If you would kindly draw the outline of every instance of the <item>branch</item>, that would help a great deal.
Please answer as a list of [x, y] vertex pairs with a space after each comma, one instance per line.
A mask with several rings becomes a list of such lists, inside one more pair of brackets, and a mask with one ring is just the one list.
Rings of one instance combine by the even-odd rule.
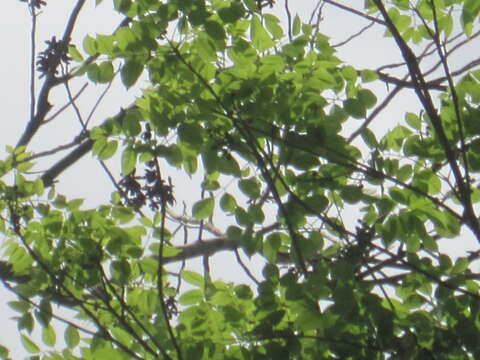
[[31, 156], [25, 159], [24, 161], [29, 161], [42, 157], [52, 155], [64, 150], [71, 148], [76, 145], [77, 145], [83, 141], [85, 137], [85, 133], [80, 134], [74, 138], [74, 140], [68, 143], [61, 145], [58, 146], [52, 149], [36, 153], [35, 153]]
[[403, 86], [399, 85], [397, 85], [388, 95], [372, 112], [360, 127], [351, 134], [347, 141], [349, 143], [351, 143], [356, 137], [362, 133], [382, 110], [385, 109], [390, 102], [395, 96], [395, 95], [399, 93]]
[[55, 164], [43, 174], [41, 178], [45, 187], [49, 187], [53, 184], [55, 179], [63, 172], [90, 151], [94, 143], [93, 139], [87, 139], [75, 149]]
[[[16, 147], [27, 145], [43, 123], [46, 115], [52, 107], [48, 100], [50, 92], [54, 85], [55, 81], [55, 73], [60, 63], [63, 53], [59, 50], [54, 59], [54, 66], [52, 66], [46, 75], [45, 80], [39, 94], [38, 99], [36, 114], [30, 118], [25, 130], [17, 143]], [[62, 44], [68, 44], [70, 40], [76, 20], [86, 0], [78, 0], [76, 5], [72, 11], [68, 20], [62, 39]]]
[[348, 43], [354, 39], [360, 36], [367, 30], [372, 27], [375, 23], [374, 20], [367, 25], [362, 28], [357, 32], [353, 34], [346, 39], [338, 43], [331, 46], [334, 48], [340, 47]]
[[58, 110], [51, 116], [50, 117], [45, 119], [44, 122], [45, 123], [49, 122], [53, 120], [62, 112], [69, 107], [72, 103], [74, 101], [81, 95], [88, 85], [88, 83], [85, 83], [77, 93], [75, 96], [73, 96], [71, 100], [70, 100]]
[[30, 120], [34, 117], [36, 102], [35, 91], [35, 66], [36, 44], [36, 31], [37, 15], [35, 6], [34, 6], [33, 2], [29, 4], [32, 20], [30, 46], [31, 57], [30, 62]]
[[[73, 150], [63, 158], [51, 167], [43, 174], [41, 178], [43, 182], [45, 187], [50, 187], [53, 183], [56, 178], [68, 168], [75, 163], [92, 149], [94, 142], [92, 139], [88, 138], [77, 147], [77, 148]], [[136, 105], [132, 105], [126, 109], [121, 109], [118, 114], [113, 117], [113, 119], [117, 120], [121, 119], [126, 111]], [[105, 126], [106, 121], [100, 125], [100, 127]]]
[[[182, 215], [177, 214], [169, 208], [167, 208], [166, 211], [170, 218], [182, 224], [191, 225], [196, 225], [200, 226], [201, 224], [201, 220], [197, 220], [197, 219]], [[213, 223], [207, 222], [203, 222], [203, 224], [202, 225], [204, 229], [217, 236], [223, 236], [223, 232], [219, 229], [215, 227]]]
[[[384, 81], [385, 83], [389, 83], [393, 84], [407, 88], [415, 89], [415, 84], [411, 81], [405, 79], [407, 78], [399, 79], [379, 71], [377, 71], [377, 75], [378, 75], [380, 80]], [[446, 91], [447, 87], [440, 84], [444, 79], [442, 81], [438, 81], [441, 79], [437, 79], [426, 83], [425, 84], [426, 89], [442, 91]]]
[[[236, 240], [228, 238], [225, 234], [218, 237], [206, 240], [200, 240], [191, 244], [175, 247], [181, 251], [174, 256], [163, 258], [163, 263], [165, 264], [189, 260], [201, 256], [210, 256], [225, 250], [235, 250], [239, 248], [243, 245], [241, 240]], [[277, 222], [256, 231], [256, 234], [263, 235], [279, 228], [280, 224]]]
[[470, 189], [464, 179], [452, 147], [443, 127], [442, 121], [434, 105], [431, 97], [423, 74], [420, 68], [416, 57], [410, 47], [408, 46], [391, 19], [381, 0], [373, 0], [383, 17], [401, 52], [408, 67], [411, 78], [415, 85], [414, 89], [423, 107], [431, 120], [432, 127], [433, 127], [450, 166], [458, 189], [458, 196], [463, 205], [464, 211], [463, 220], [465, 220], [468, 226], [476, 236], [478, 242], [480, 242], [480, 230], [479, 223], [472, 205]]
[[382, 20], [380, 19], [361, 12], [355, 9], [338, 3], [332, 0], [324, 0], [325, 3], [328, 3], [341, 9], [359, 16], [371, 21], [385, 26], [387, 24]]

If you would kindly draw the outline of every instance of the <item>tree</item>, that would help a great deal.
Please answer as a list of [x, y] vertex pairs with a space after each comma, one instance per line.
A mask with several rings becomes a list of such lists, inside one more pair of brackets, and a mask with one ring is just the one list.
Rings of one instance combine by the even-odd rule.
[[[466, 235], [480, 241], [478, 213], [480, 157], [480, 58], [468, 58], [462, 67], [454, 68], [450, 60], [476, 38], [480, 3], [475, 0], [366, 1], [363, 9], [332, 0], [319, 1], [308, 20], [292, 13], [287, 0], [136, 0], [114, 0], [114, 8], [125, 18], [112, 33], [86, 37], [81, 46], [70, 39], [85, 0], [77, 0], [61, 38], [52, 37], [41, 52], [32, 54], [31, 113], [24, 130], [1, 164], [1, 229], [5, 239], [0, 274], [3, 284], [18, 297], [9, 305], [19, 313], [17, 321], [25, 349], [43, 359], [473, 359], [480, 357], [479, 273], [474, 272], [480, 251], [463, 251], [460, 257], [449, 256], [443, 245], [446, 241], [460, 248]], [[89, 153], [99, 161], [112, 184], [111, 201], [90, 209], [54, 189], [66, 171]], [[118, 75], [126, 88], [133, 87], [142, 76], [148, 83], [133, 104], [120, 104], [117, 113], [93, 126], [77, 103], [82, 91], [72, 91], [77, 78], [108, 86]], [[344, 62], [335, 54], [338, 46], [346, 46], [370, 27], [379, 28], [399, 52], [398, 62], [367, 70]], [[51, 101], [53, 89], [64, 88], [82, 128], [69, 144], [54, 144], [48, 152], [34, 152], [31, 143], [43, 126], [62, 117], [62, 105]], [[365, 28], [335, 47], [321, 31], [322, 11], [330, 6], [365, 21]], [[251, 281], [231, 283], [211, 277], [212, 256], [227, 249]], [[401, 92], [416, 96], [419, 112], [391, 113], [386, 133], [371, 125]], [[186, 204], [177, 183], [179, 170], [186, 178], [200, 175], [196, 202]], [[59, 328], [52, 325], [55, 318], [64, 323], [65, 350], [52, 350]], [[34, 21], [46, 3], [40, 0], [25, 0]], [[45, 352], [29, 336], [35, 326], [41, 327]], [[247, 260], [256, 254], [263, 258], [260, 277]], [[42, 174], [29, 172], [36, 163], [46, 163], [53, 161]], [[106, 160], [120, 163], [121, 174], [111, 171]], [[192, 268], [191, 260], [201, 256], [203, 269]], [[8, 359], [8, 349], [1, 347], [1, 355]], [[276, 15], [283, 8], [285, 23]], [[34, 91], [39, 75], [42, 87]], [[60, 309], [70, 309], [66, 318]]]

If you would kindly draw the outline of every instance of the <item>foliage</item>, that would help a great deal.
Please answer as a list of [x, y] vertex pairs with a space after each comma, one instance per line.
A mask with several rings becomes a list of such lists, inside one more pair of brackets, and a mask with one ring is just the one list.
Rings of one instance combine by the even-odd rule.
[[[84, 0], [77, 0], [62, 39], [52, 38], [36, 62], [43, 82], [24, 133], [1, 162], [0, 204], [4, 249], [0, 270], [2, 281], [19, 298], [8, 305], [18, 313], [17, 321], [23, 347], [40, 359], [480, 359], [479, 274], [474, 271], [480, 252], [472, 251], [455, 258], [446, 253], [442, 240], [461, 245], [466, 233], [480, 242], [478, 211], [480, 84], [479, 59], [471, 59], [460, 69], [451, 69], [452, 53], [475, 39], [480, 9], [477, 0], [365, 1], [365, 9], [354, 9], [331, 0], [320, 2], [309, 21], [290, 12], [286, 0], [270, 1], [238, 0], [114, 0], [114, 8], [126, 18], [110, 35], [90, 35], [80, 44], [70, 44], [71, 33]], [[77, 103], [67, 85], [79, 78], [106, 85], [118, 76], [126, 88], [138, 87], [139, 79], [148, 79], [140, 97], [100, 124], [91, 125], [76, 111], [83, 128], [72, 143], [41, 154], [32, 152], [30, 143], [53, 110], [49, 101], [51, 89], [66, 84], [70, 107]], [[345, 16], [361, 16], [369, 26], [379, 27], [402, 55], [401, 63], [368, 70], [344, 63], [319, 24], [323, 7], [341, 8]], [[54, 184], [66, 169], [87, 153], [93, 153], [113, 181], [112, 201], [89, 210], [79, 200], [55, 192]], [[211, 277], [209, 258], [223, 249], [231, 252], [252, 281], [232, 283]], [[418, 113], [391, 114], [386, 134], [371, 125], [401, 91], [414, 93], [420, 105]], [[201, 174], [195, 202], [182, 212], [174, 170], [186, 177]], [[39, 177], [29, 172], [36, 162], [66, 149], [70, 151]], [[259, 279], [244, 259], [255, 254], [264, 259]], [[65, 349], [52, 350], [61, 335], [53, 319], [65, 322]], [[56, 6], [39, 1], [27, 2], [34, 20], [43, 6]], [[108, 159], [120, 163], [122, 174], [113, 174], [103, 161]], [[61, 318], [53, 304], [73, 310], [75, 317]], [[46, 351], [29, 336], [39, 326]], [[203, 270], [191, 267], [191, 258], [203, 257]], [[182, 231], [195, 237], [197, 241], [182, 244]], [[375, 90], [380, 83], [392, 86], [387, 95]], [[284, 23], [273, 10], [287, 8]], [[1, 347], [0, 354], [8, 359], [8, 349]]]

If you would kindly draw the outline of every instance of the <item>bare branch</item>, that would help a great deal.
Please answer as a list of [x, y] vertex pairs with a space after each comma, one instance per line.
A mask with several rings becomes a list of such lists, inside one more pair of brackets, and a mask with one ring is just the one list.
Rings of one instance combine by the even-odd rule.
[[53, 120], [62, 112], [69, 107], [72, 103], [72, 101], [74, 101], [81, 95], [88, 85], [88, 83], [85, 83], [77, 93], [64, 105], [51, 116], [45, 119], [43, 123], [47, 123]]
[[31, 54], [30, 63], [30, 119], [33, 119], [35, 111], [36, 102], [35, 85], [35, 67], [36, 45], [36, 30], [37, 16], [36, 9], [33, 3], [30, 3], [29, 6], [31, 15], [32, 23], [30, 38], [30, 50]]
[[288, 0], [286, 0], [284, 1], [285, 11], [287, 16], [287, 20], [288, 36], [290, 42], [291, 42], [293, 38], [292, 33], [292, 19], [291, 12], [290, 12]]
[[367, 30], [371, 28], [375, 23], [374, 20], [367, 25], [362, 28], [357, 32], [353, 34], [346, 39], [342, 41], [337, 44], [332, 45], [333, 48], [340, 47], [348, 43], [354, 39], [360, 36]]
[[79, 144], [85, 137], [85, 133], [82, 133], [69, 143], [62, 145], [60, 145], [50, 150], [45, 151], [36, 153], [29, 157], [29, 158], [25, 159], [25, 161], [30, 161], [38, 158], [55, 154], [61, 151], [66, 150], [74, 146]]
[[359, 16], [371, 21], [385, 26], [386, 24], [384, 21], [378, 18], [369, 15], [350, 7], [341, 4], [335, 1], [331, 0], [322, 0], [326, 3], [328, 3], [339, 8], [348, 12]]
[[[62, 55], [62, 52], [58, 52], [54, 60], [54, 65], [47, 73], [42, 87], [39, 93], [36, 114], [32, 117], [31, 117], [27, 125], [16, 146], [18, 147], [23, 145], [27, 145], [43, 123], [47, 113], [49, 112], [52, 106], [48, 100], [50, 92], [54, 85], [55, 76], [55, 72], [60, 63]], [[70, 40], [77, 18], [86, 0], [78, 0], [69, 17], [62, 39], [62, 44], [67, 44]]]

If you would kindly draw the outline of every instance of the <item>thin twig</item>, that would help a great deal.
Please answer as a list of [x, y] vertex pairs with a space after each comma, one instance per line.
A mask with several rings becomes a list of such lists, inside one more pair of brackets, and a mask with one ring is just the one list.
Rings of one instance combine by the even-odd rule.
[[[117, 301], [120, 305], [122, 310], [126, 311], [137, 325], [141, 328], [144, 333], [156, 346], [164, 357], [168, 359], [168, 355], [161, 345], [157, 341], [156, 339], [132, 311], [130, 307], [117, 292], [114, 288], [106, 274], [101, 264], [97, 264], [102, 276], [101, 283], [104, 292], [108, 295], [107, 288], [112, 293]], [[124, 314], [119, 314], [111, 305], [108, 297], [100, 297], [103, 303], [107, 306], [108, 312], [114, 316], [123, 326], [125, 330], [129, 332], [131, 335], [146, 351], [154, 356], [158, 355], [149, 345], [126, 320]]]
[[[436, 48], [446, 76], [454, 107], [461, 147], [460, 151], [462, 155], [464, 170], [465, 183], [468, 190], [470, 192], [471, 181], [469, 173], [469, 163], [467, 157], [467, 148], [465, 144], [465, 137], [458, 96], [453, 81], [446, 56], [443, 51], [443, 47], [439, 40], [440, 32], [438, 23], [436, 7], [432, 0], [429, 0], [433, 15], [433, 20], [435, 31], [432, 35], [436, 45]], [[424, 23], [425, 27], [430, 31], [419, 11], [418, 14]]]
[[110, 81], [106, 87], [102, 92], [96, 101], [89, 114], [85, 122], [85, 126], [89, 126], [88, 125], [94, 114], [101, 102], [104, 98], [110, 89], [113, 83], [114, 77], [115, 79], [116, 74], [118, 74], [118, 70], [117, 70], [114, 75], [114, 76], [111, 81]]
[[[185, 224], [200, 225], [200, 220], [190, 217], [183, 215], [179, 215], [169, 208], [168, 207], [166, 211], [170, 218], [181, 223]], [[213, 223], [209, 222], [204, 222], [203, 225], [204, 229], [217, 236], [222, 236], [223, 232], [219, 229], [215, 227]]]
[[50, 268], [31, 247], [23, 235], [22, 236], [23, 231], [20, 226], [19, 220], [19, 216], [17, 215], [13, 206], [19, 206], [16, 202], [14, 205], [10, 203], [9, 209], [11, 216], [11, 222], [14, 234], [18, 237], [28, 253], [32, 258], [48, 276], [51, 282], [62, 290], [72, 299], [76, 302], [85, 313], [96, 325], [103, 332], [107, 339], [116, 345], [122, 350], [134, 358], [142, 359], [125, 345], [112, 337], [108, 331], [107, 327], [103, 326], [98, 318], [86, 307], [84, 303], [73, 294], [64, 283], [60, 281], [54, 272]]
[[[77, 105], [74, 98], [73, 98], [71, 90], [69, 85], [69, 81], [65, 81], [64, 84], [68, 97], [69, 102], [73, 108], [77, 118], [82, 128], [82, 131], [87, 131], [86, 125], [81, 114], [80, 110]], [[63, 70], [63, 65], [62, 68]]]
[[[73, 327], [82, 332], [88, 335], [93, 336], [99, 333], [90, 330], [72, 322], [54, 313], [55, 312], [48, 311], [43, 307], [42, 307], [29, 298], [21, 294], [18, 290], [13, 287], [6, 281], [2, 279], [3, 285], [16, 296], [36, 308], [39, 312], [44, 313], [69, 326]], [[111, 340], [107, 337], [104, 337], [105, 340]], [[101, 333], [100, 336], [104, 336]]]
[[334, 48], [340, 47], [348, 43], [354, 39], [360, 36], [366, 31], [372, 27], [375, 23], [374, 20], [367, 25], [362, 28], [357, 32], [353, 34], [346, 39], [342, 41], [337, 44], [332, 45], [333, 49]]
[[[163, 281], [163, 274], [164, 268], [163, 256], [164, 246], [166, 241], [165, 236], [165, 229], [167, 199], [162, 195], [160, 209], [161, 213], [160, 234], [160, 241], [157, 254], [158, 258], [157, 279], [157, 290], [162, 313], [170, 340], [177, 354], [179, 360], [183, 360], [183, 356], [175, 335], [169, 318], [168, 311], [165, 301], [165, 297]], [[155, 163], [156, 171], [159, 183], [163, 185], [163, 180], [161, 176], [160, 165], [159, 167], [158, 159], [155, 159]]]
[[287, 17], [287, 21], [288, 37], [290, 42], [292, 42], [293, 37], [292, 34], [292, 19], [291, 12], [290, 12], [288, 0], [285, 0], [284, 2], [285, 10]]
[[430, 119], [433, 127], [450, 166], [458, 188], [458, 196], [461, 201], [464, 208], [464, 219], [474, 234], [478, 242], [480, 242], [480, 229], [471, 200], [471, 190], [464, 181], [462, 173], [457, 162], [456, 157], [449, 140], [446, 134], [440, 117], [437, 112], [429, 92], [423, 75], [421, 71], [417, 60], [413, 52], [405, 42], [389, 15], [381, 0], [372, 0], [380, 11], [387, 25], [387, 27], [392, 34], [408, 66], [410, 75], [415, 85], [415, 91], [419, 99]]
[[84, 138], [84, 135], [83, 137], [81, 133], [79, 136], [75, 137], [75, 139], [69, 143], [62, 145], [57, 146], [53, 149], [41, 152], [36, 153], [26, 159], [25, 160], [25, 161], [29, 161], [46, 156], [52, 155], [64, 150], [68, 149], [74, 146], [79, 144]]
[[[72, 102], [70, 100], [57, 111], [51, 116], [45, 119], [44, 122], [45, 124], [55, 119], [59, 114], [65, 110], [70, 106]], [[85, 83], [77, 93], [76, 95], [72, 97], [72, 100], [75, 100], [81, 95], [88, 85], [88, 83]]]
[[326, 3], [328, 3], [344, 10], [374, 22], [385, 26], [386, 24], [384, 21], [378, 18], [369, 15], [350, 7], [343, 5], [332, 0], [322, 0]]
[[[463, 46], [470, 43], [471, 41], [479, 36], [480, 36], [480, 30], [470, 36], [457, 44], [450, 49], [451, 50], [445, 51], [445, 58], [448, 58], [450, 55]], [[437, 69], [442, 63], [441, 59], [423, 74], [427, 77], [429, 75]], [[447, 44], [450, 42], [450, 38], [449, 40], [444, 43]], [[435, 49], [430, 53], [433, 53], [437, 50]], [[463, 33], [459, 34], [463, 36]], [[452, 75], [454, 74], [453, 72]]]
[[249, 278], [258, 286], [260, 283], [260, 281], [256, 279], [256, 278], [245, 264], [241, 258], [239, 253], [238, 249], [233, 249], [233, 251], [236, 257], [237, 262], [242, 268]]
[[394, 97], [399, 93], [403, 86], [397, 85], [385, 98], [382, 103], [377, 106], [359, 128], [352, 133], [346, 142], [350, 143], [355, 140], [355, 138], [363, 132], [377, 116], [382, 110], [384, 110]]
[[[40, 91], [36, 105], [36, 113], [29, 121], [25, 129], [17, 143], [16, 147], [28, 144], [41, 126], [47, 114], [50, 110], [52, 106], [48, 100], [50, 92], [55, 84], [55, 73], [60, 63], [63, 53], [59, 51], [54, 60], [55, 67], [53, 65], [46, 75], [44, 82]], [[83, 6], [86, 0], [78, 0], [68, 19], [67, 24], [62, 39], [62, 44], [68, 44], [70, 40], [76, 21]]]
[[31, 36], [30, 43], [31, 58], [30, 61], [30, 118], [29, 116], [31, 122], [34, 119], [36, 102], [35, 85], [35, 68], [36, 46], [36, 25], [37, 15], [35, 6], [34, 2], [30, 2], [28, 6], [30, 10], [32, 22], [31, 31], [30, 38]]

